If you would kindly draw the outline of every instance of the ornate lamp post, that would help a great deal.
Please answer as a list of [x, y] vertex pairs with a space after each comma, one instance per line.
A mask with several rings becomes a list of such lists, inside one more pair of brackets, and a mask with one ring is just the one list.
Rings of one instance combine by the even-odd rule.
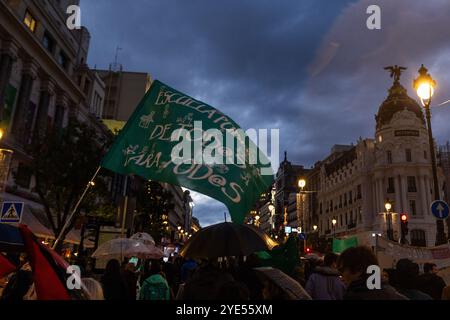
[[390, 211], [392, 207], [392, 204], [391, 204], [388, 199], [385, 204], [386, 213], [387, 229], [387, 236], [389, 240], [393, 240], [393, 232], [391, 222], [392, 224], [392, 214]]
[[[298, 227], [302, 226], [305, 230], [304, 221], [303, 198], [304, 188], [306, 185], [306, 180], [304, 179], [299, 179], [298, 184], [298, 185], [300, 189], [299, 194], [300, 206], [302, 213], [301, 211], [301, 218], [300, 216], [300, 210], [298, 210], [297, 215], [297, 217]], [[301, 219], [302, 217], [302, 222], [300, 226], [300, 217]]]
[[[432, 165], [434, 192], [434, 196], [435, 200], [440, 200], [439, 183], [438, 183], [436, 159], [435, 152], [434, 142], [431, 125], [431, 113], [430, 108], [432, 97], [434, 93], [434, 89], [436, 86], [436, 81], [432, 78], [423, 64], [419, 70], [419, 75], [413, 82], [413, 86], [417, 93], [425, 110], [429, 140], [430, 154]], [[443, 220], [437, 219], [436, 224], [437, 231], [435, 244], [439, 245], [447, 243], [444, 228]]]
[[332, 220], [333, 230], [333, 238], [335, 238], [336, 231], [336, 227], [337, 221], [334, 217]]

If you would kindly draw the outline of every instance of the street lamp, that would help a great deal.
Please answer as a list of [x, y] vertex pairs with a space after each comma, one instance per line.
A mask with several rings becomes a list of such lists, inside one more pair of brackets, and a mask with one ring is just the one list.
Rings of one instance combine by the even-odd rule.
[[336, 229], [337, 220], [336, 219], [332, 219], [333, 231], [333, 238], [335, 237]]
[[313, 230], [316, 231], [317, 231], [318, 226], [317, 225], [313, 225]]
[[297, 210], [297, 221], [299, 228], [300, 226], [300, 217], [301, 219], [302, 217], [302, 222], [301, 224], [304, 228], [305, 223], [304, 216], [305, 214], [303, 206], [303, 195], [302, 195], [304, 187], [306, 186], [306, 180], [302, 178], [298, 180], [298, 185], [300, 189], [299, 194], [299, 201], [301, 209], [301, 217], [300, 216], [300, 210]]
[[[433, 181], [434, 189], [434, 196], [435, 200], [440, 200], [439, 186], [437, 174], [437, 170], [434, 144], [431, 125], [431, 113], [430, 108], [432, 97], [434, 93], [434, 89], [436, 86], [436, 81], [432, 78], [423, 64], [418, 71], [419, 75], [413, 82], [413, 86], [417, 93], [425, 110], [427, 125], [429, 140], [430, 155], [432, 164]], [[447, 243], [444, 228], [444, 224], [442, 220], [438, 219], [436, 221], [436, 227], [437, 231], [435, 244], [439, 245]]]
[[303, 191], [303, 189], [306, 185], [306, 180], [304, 179], [299, 179], [298, 184], [299, 188]]
[[386, 214], [387, 226], [388, 224], [387, 232], [387, 236], [389, 240], [393, 240], [392, 227], [391, 228], [392, 219], [392, 215], [390, 211], [392, 207], [392, 204], [391, 204], [388, 199], [385, 204]]

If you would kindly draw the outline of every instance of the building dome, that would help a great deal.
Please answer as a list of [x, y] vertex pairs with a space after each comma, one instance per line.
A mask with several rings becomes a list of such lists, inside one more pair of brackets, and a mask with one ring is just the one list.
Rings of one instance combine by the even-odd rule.
[[413, 112], [421, 121], [424, 125], [425, 123], [422, 109], [416, 101], [407, 95], [407, 91], [397, 80], [389, 90], [389, 95], [379, 108], [378, 113], [375, 117], [376, 119], [376, 130], [380, 129], [384, 125], [389, 124], [389, 123], [396, 112], [402, 111], [406, 109]]

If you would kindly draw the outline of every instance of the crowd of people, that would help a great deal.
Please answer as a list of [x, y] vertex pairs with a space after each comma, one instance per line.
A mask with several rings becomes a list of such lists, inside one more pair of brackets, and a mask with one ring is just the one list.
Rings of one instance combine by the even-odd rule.
[[430, 263], [424, 263], [423, 268], [424, 273], [420, 274], [420, 268], [418, 264], [409, 259], [401, 259], [397, 261], [395, 269], [384, 269], [380, 281], [381, 287], [374, 289], [368, 285], [368, 280], [372, 273], [367, 271], [369, 266], [378, 265], [377, 258], [370, 248], [362, 246], [347, 249], [339, 256], [332, 253], [325, 255], [323, 265], [314, 268], [306, 283], [306, 289], [313, 299], [324, 300], [444, 300], [450, 300], [450, 288], [438, 274], [437, 265]]
[[[254, 268], [259, 266], [257, 256], [251, 255], [245, 261], [229, 258], [221, 262], [214, 260], [205, 260], [196, 261], [192, 259], [185, 259], [178, 257], [166, 262], [158, 260], [148, 260], [138, 265], [125, 261], [121, 266], [118, 260], [114, 259], [108, 261], [104, 273], [100, 278], [96, 287], [91, 284], [97, 281], [92, 278], [83, 279], [83, 284], [87, 279], [90, 284], [87, 290], [92, 298], [103, 298], [107, 300], [226, 300], [234, 299], [243, 300], [257, 300], [282, 298], [282, 292], [258, 275]], [[101, 294], [97, 288], [102, 288]], [[94, 291], [90, 293], [92, 287]]]
[[[263, 276], [258, 270], [262, 265], [258, 255], [254, 254], [245, 258], [209, 259], [197, 260], [173, 257], [169, 260], [127, 260], [120, 262], [115, 259], [109, 260], [103, 273], [84, 272], [82, 282], [87, 298], [93, 300], [264, 300], [284, 300], [293, 298], [277, 282]], [[438, 274], [437, 266], [432, 263], [425, 263], [421, 274], [419, 265], [410, 259], [400, 259], [392, 269], [384, 269], [380, 281], [381, 287], [376, 289], [370, 288], [367, 283], [371, 273], [367, 273], [367, 267], [379, 264], [371, 248], [360, 246], [347, 249], [339, 255], [329, 253], [319, 260], [306, 260], [290, 274], [292, 281], [298, 282], [305, 294], [305, 299], [324, 300], [450, 300], [450, 288]], [[2, 300], [17, 300], [30, 299], [30, 290], [33, 282], [31, 269], [23, 268], [11, 276], [1, 295]]]
[[[256, 272], [255, 268], [260, 266], [259, 258], [255, 255], [250, 255], [246, 260], [229, 258], [220, 262], [216, 260], [206, 260], [196, 261], [179, 257], [167, 262], [153, 260], [137, 266], [132, 263], [124, 263], [121, 267], [118, 260], [110, 260], [103, 275], [94, 290], [92, 296], [97, 298], [102, 296], [107, 300], [266, 300], [290, 299], [282, 289]], [[424, 263], [422, 275], [418, 264], [409, 259], [401, 259], [396, 264], [396, 268], [383, 270], [380, 289], [370, 289], [367, 285], [367, 279], [371, 274], [366, 272], [370, 265], [378, 265], [377, 259], [370, 248], [361, 246], [347, 249], [340, 255], [329, 253], [324, 256], [323, 260], [310, 262], [300, 277], [291, 276], [302, 285], [313, 300], [450, 300], [450, 288], [438, 274], [436, 264]], [[103, 294], [99, 294], [101, 287]]]

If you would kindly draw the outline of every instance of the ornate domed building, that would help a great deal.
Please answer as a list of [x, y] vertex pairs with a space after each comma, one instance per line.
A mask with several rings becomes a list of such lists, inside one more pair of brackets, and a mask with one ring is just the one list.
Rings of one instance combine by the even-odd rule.
[[[408, 244], [416, 246], [434, 246], [436, 235], [436, 221], [429, 209], [434, 196], [431, 161], [429, 153], [428, 135], [422, 110], [419, 104], [407, 94], [407, 90], [400, 84], [398, 73], [385, 101], [380, 106], [376, 115], [375, 139], [359, 139], [355, 146], [335, 146], [329, 156], [322, 161], [318, 162], [310, 174], [320, 176], [320, 186], [316, 196], [318, 204], [316, 212], [309, 213], [319, 224], [318, 229], [321, 236], [329, 237], [333, 234], [337, 237], [363, 233], [372, 234], [378, 233], [386, 237], [390, 224], [393, 240], [398, 241], [401, 235], [400, 226], [400, 214], [405, 213], [408, 217]], [[391, 215], [385, 215], [385, 204], [388, 200], [392, 204]], [[442, 191], [444, 178], [440, 168], [438, 168], [439, 184]]]
[[399, 233], [399, 213], [407, 213], [409, 221], [409, 242], [413, 245], [434, 245], [436, 234], [436, 221], [429, 210], [433, 198], [433, 180], [428, 138], [428, 134], [422, 109], [416, 101], [407, 95], [407, 90], [396, 80], [389, 90], [389, 95], [380, 107], [376, 116], [375, 151], [373, 174], [373, 183], [375, 187], [375, 209], [378, 213], [385, 211], [384, 205], [387, 198], [392, 204], [392, 211], [397, 214], [392, 215], [394, 233]]

